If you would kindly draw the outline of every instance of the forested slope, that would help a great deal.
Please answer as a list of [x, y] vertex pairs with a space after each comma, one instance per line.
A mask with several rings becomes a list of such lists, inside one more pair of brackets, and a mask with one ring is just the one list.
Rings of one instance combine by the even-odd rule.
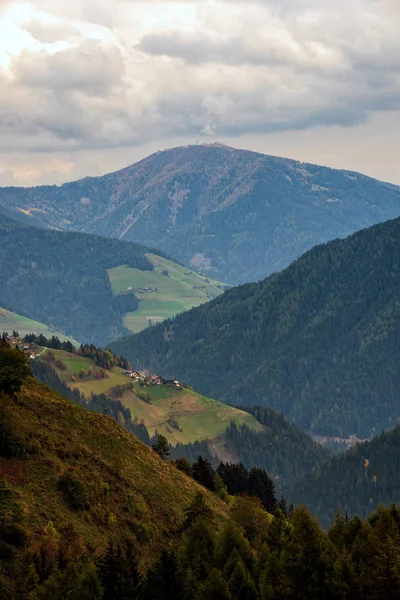
[[328, 526], [333, 521], [336, 509], [340, 509], [344, 515], [345, 511], [351, 516], [357, 515], [363, 519], [381, 503], [387, 506], [398, 501], [400, 494], [400, 426], [395, 429], [384, 433], [370, 441], [359, 444], [344, 453], [332, 457], [315, 470], [297, 480], [291, 487], [286, 489], [287, 496], [290, 501], [306, 504], [324, 526]]
[[170, 371], [187, 380], [199, 391], [232, 404], [260, 404], [273, 407], [282, 412], [304, 429], [320, 434], [343, 436], [354, 433], [364, 437], [394, 426], [400, 416], [400, 374], [397, 357], [400, 338], [400, 220], [396, 219], [359, 232], [344, 240], [337, 240], [309, 251], [285, 270], [259, 283], [236, 287], [208, 304], [190, 311], [151, 329], [113, 344], [112, 348], [139, 366]]
[[128, 331], [124, 328], [123, 319], [125, 313], [135, 310], [139, 304], [134, 293], [114, 295], [107, 270], [123, 264], [142, 270], [152, 270], [153, 266], [145, 255], [148, 249], [138, 244], [122, 242], [92, 235], [41, 229], [24, 225], [3, 216], [0, 223], [0, 306], [54, 327], [80, 341], [103, 343]]

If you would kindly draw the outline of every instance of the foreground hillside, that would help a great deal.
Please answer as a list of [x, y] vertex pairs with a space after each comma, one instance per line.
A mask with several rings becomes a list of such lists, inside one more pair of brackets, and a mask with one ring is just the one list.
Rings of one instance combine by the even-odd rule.
[[[4, 454], [4, 435], [1, 439], [0, 468], [0, 485], [6, 485], [23, 516], [22, 525], [28, 528], [32, 536], [39, 539], [44, 533], [44, 528], [50, 520], [58, 529], [70, 522], [78, 533], [89, 543], [106, 546], [108, 538], [128, 532], [143, 543], [143, 549], [160, 548], [167, 539], [178, 531], [184, 516], [184, 511], [200, 488], [170, 464], [162, 460], [150, 449], [116, 423], [111, 417], [93, 413], [57, 394], [33, 379], [28, 379], [16, 400], [1, 409], [1, 428], [6, 422], [8, 431], [8, 452]], [[80, 481], [87, 506], [86, 510], [78, 510], [69, 504], [58, 485], [64, 476]], [[210, 495], [209, 502], [221, 517], [226, 516], [226, 507], [215, 497]]]
[[[346, 600], [397, 598], [400, 584], [397, 566], [400, 560], [400, 513], [396, 505], [387, 510], [381, 508], [364, 523], [339, 516], [327, 535], [304, 506], [287, 512], [284, 501], [272, 516], [265, 511], [265, 502], [276, 508], [272, 482], [262, 470], [245, 471], [238, 465], [222, 465], [218, 479], [205, 461], [200, 458], [189, 473], [186, 463], [173, 464], [163, 460], [117, 424], [111, 417], [90, 413], [28, 378], [20, 392], [15, 388], [25, 373], [24, 358], [2, 345], [0, 361], [0, 533], [0, 587], [2, 600], [115, 600], [176, 600], [186, 598], [201, 600], [333, 599]], [[243, 476], [251, 495], [229, 496], [223, 482], [237, 495]], [[5, 366], [20, 367], [17, 378], [11, 377]], [[177, 469], [186, 467], [186, 474]]]
[[5, 207], [19, 218], [32, 219], [35, 224], [83, 231], [138, 242], [162, 249], [186, 265], [201, 269], [220, 280], [232, 283], [258, 280], [284, 267], [314, 245], [400, 215], [400, 188], [352, 172], [336, 170], [214, 144], [176, 148], [155, 154], [123, 170], [101, 177], [89, 178], [59, 186], [46, 186], [31, 188], [0, 188], [0, 209]]
[[126, 356], [140, 366], [171, 371], [190, 382], [200, 392], [230, 403], [262, 404], [276, 408], [305, 429], [325, 436], [347, 436], [354, 433], [363, 438], [394, 426], [400, 417], [399, 398], [400, 378], [396, 355], [400, 340], [400, 219], [363, 230], [344, 240], [338, 240], [311, 250], [284, 271], [256, 284], [249, 284], [235, 288], [205, 306], [194, 309], [172, 320], [112, 345], [113, 350]]
[[351, 516], [357, 515], [362, 518], [366, 517], [382, 503], [387, 506], [398, 501], [400, 494], [400, 426], [395, 429], [384, 433], [370, 441], [359, 444], [342, 454], [333, 457], [312, 472], [297, 480], [287, 492], [288, 500], [306, 504], [317, 517], [322, 525], [328, 526], [333, 522], [336, 509], [340, 509], [343, 514], [347, 512]]
[[[80, 341], [86, 342], [103, 343], [129, 332], [141, 330], [152, 322], [207, 301], [223, 292], [223, 285], [216, 281], [211, 281], [155, 254], [144, 246], [86, 234], [37, 229], [3, 217], [0, 224], [0, 235], [2, 242], [0, 248], [0, 306], [27, 316]], [[157, 289], [156, 293], [143, 294], [138, 292], [148, 279]], [[165, 268], [159, 268], [159, 261]]]

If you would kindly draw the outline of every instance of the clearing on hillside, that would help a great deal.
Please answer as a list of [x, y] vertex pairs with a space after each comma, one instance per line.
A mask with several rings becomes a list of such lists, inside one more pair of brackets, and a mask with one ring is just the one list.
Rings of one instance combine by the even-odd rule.
[[[227, 427], [232, 420], [239, 425], [245, 424], [251, 429], [262, 430], [263, 426], [250, 414], [186, 389], [180, 391], [162, 384], [144, 387], [137, 383], [132, 384], [132, 389], [120, 390], [119, 396], [115, 396], [115, 386], [128, 386], [131, 382], [130, 378], [123, 374], [123, 369], [116, 366], [104, 372], [105, 377], [100, 377], [101, 369], [92, 360], [61, 350], [51, 350], [55, 359], [62, 362], [62, 369], [54, 362], [50, 363], [62, 381], [72, 388], [77, 388], [88, 398], [93, 394], [106, 394], [121, 401], [131, 412], [132, 418], [143, 419], [150, 434], [154, 434], [156, 430], [166, 436], [171, 444], [186, 443], [208, 439], [213, 439], [225, 433]], [[44, 352], [39, 360], [46, 360], [46, 352]]]
[[120, 294], [130, 291], [134, 292], [139, 302], [139, 307], [137, 311], [125, 315], [124, 323], [127, 328], [136, 333], [151, 325], [156, 324], [179, 313], [200, 305], [220, 295], [228, 286], [227, 285], [191, 270], [170, 260], [149, 253], [145, 255], [154, 266], [154, 271], [143, 271], [125, 266], [121, 266], [108, 270], [109, 277], [115, 294]]
[[23, 337], [28, 334], [42, 335], [47, 338], [54, 336], [58, 337], [62, 341], [70, 341], [75, 346], [79, 346], [79, 343], [71, 337], [64, 334], [57, 329], [18, 314], [0, 307], [0, 332], [7, 332], [11, 334], [13, 330], [18, 331], [20, 336]]

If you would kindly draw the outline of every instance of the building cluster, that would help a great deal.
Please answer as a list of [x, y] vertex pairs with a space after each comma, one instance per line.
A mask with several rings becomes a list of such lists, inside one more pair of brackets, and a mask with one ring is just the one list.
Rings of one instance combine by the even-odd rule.
[[151, 375], [147, 374], [134, 370], [125, 370], [124, 375], [131, 378], [135, 382], [139, 382], [141, 386], [146, 387], [158, 385], [164, 385], [180, 391], [183, 389], [179, 381], [174, 377], [167, 378], [165, 377], [153, 374]]
[[22, 350], [30, 359], [34, 359], [36, 355], [36, 344], [32, 343], [24, 343], [22, 337], [18, 336], [11, 335], [6, 335], [6, 339], [10, 346], [14, 348], [18, 348]]
[[[142, 294], [147, 293], [154, 293], [158, 292], [158, 288], [154, 287], [140, 287], [135, 289], [135, 292], [138, 293]], [[129, 291], [129, 288], [128, 289]]]

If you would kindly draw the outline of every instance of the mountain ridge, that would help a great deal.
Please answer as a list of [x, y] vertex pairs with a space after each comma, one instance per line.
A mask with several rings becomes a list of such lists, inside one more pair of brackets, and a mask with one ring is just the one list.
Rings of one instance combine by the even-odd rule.
[[315, 245], [337, 237], [344, 237], [359, 229], [400, 215], [400, 188], [352, 171], [334, 169], [221, 145], [197, 145], [159, 151], [125, 168], [103, 176], [83, 179], [58, 186], [46, 186], [34, 188], [0, 188], [0, 205], [12, 211], [24, 211], [25, 218], [31, 216], [49, 226], [98, 234], [158, 247], [184, 264], [202, 270], [220, 280], [232, 283], [258, 280], [286, 266], [305, 251]]
[[233, 404], [260, 404], [275, 408], [302, 428], [315, 434], [343, 437], [353, 434], [368, 438], [381, 430], [393, 427], [400, 417], [398, 398], [399, 380], [395, 357], [400, 334], [400, 305], [397, 299], [400, 293], [400, 218], [355, 233], [345, 240], [336, 240], [310, 250], [284, 270], [258, 283], [235, 287], [206, 305], [192, 310], [138, 335], [114, 343], [110, 347], [143, 367], [171, 369], [206, 396], [212, 386], [214, 398]]

